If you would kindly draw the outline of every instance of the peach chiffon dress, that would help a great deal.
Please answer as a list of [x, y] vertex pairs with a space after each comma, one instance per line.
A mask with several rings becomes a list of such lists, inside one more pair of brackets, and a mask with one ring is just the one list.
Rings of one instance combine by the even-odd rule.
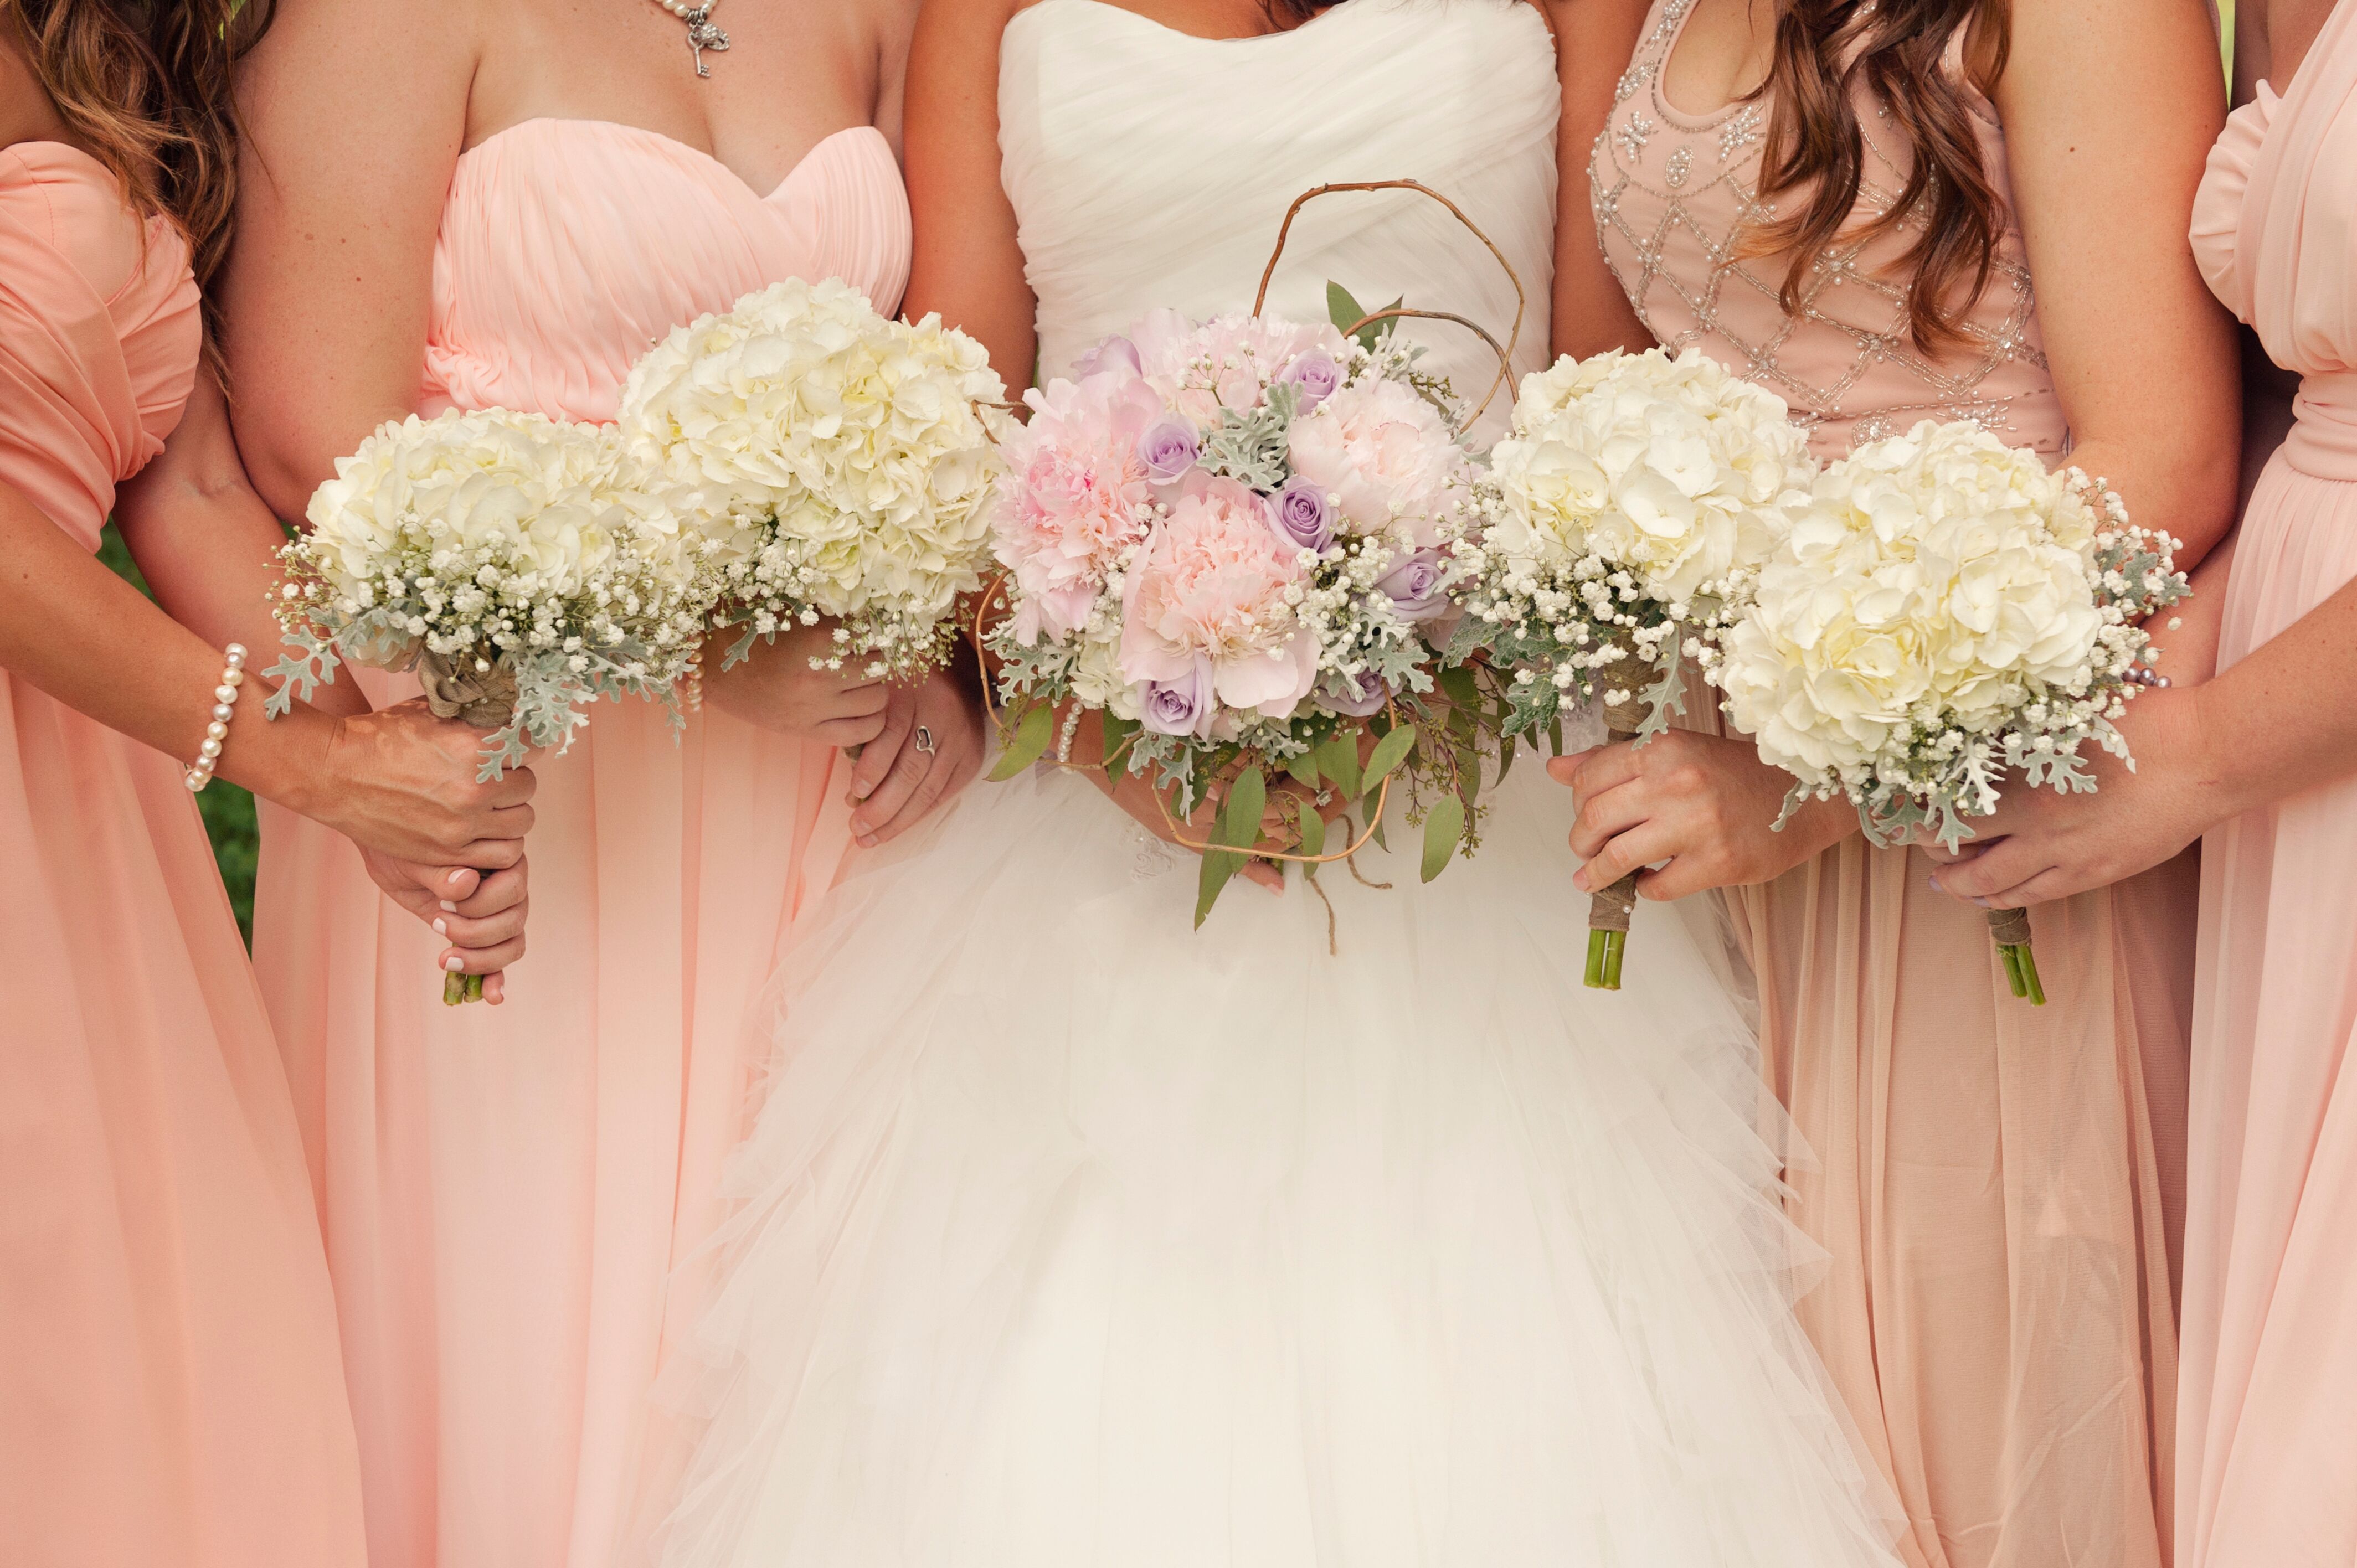
[[[504, 1006], [443, 1007], [432, 933], [378, 893], [349, 843], [285, 812], [264, 815], [255, 954], [287, 1061], [322, 1205], [361, 1449], [372, 1568], [588, 1568], [610, 1554], [651, 1381], [670, 1325], [690, 1322], [693, 1291], [665, 1287], [712, 1220], [714, 1184], [754, 1064], [744, 1024], [795, 918], [833, 879], [848, 846], [845, 775], [834, 751], [773, 735], [707, 708], [676, 743], [657, 704], [601, 704], [569, 755], [538, 757], [530, 954], [511, 974]], [[461, 156], [435, 252], [422, 407], [503, 406], [574, 419], [609, 420], [631, 361], [668, 328], [788, 275], [843, 277], [895, 310], [909, 263], [909, 211], [892, 150], [872, 127], [834, 134], [765, 195], [696, 148], [608, 121], [525, 121]], [[376, 700], [414, 693], [413, 680], [362, 677]]]
[[[2186, 1568], [2347, 1568], [2357, 1560], [2357, 783], [2344, 779], [2226, 822], [2205, 838], [2195, 1017], [2177, 1560]], [[2220, 663], [2237, 661], [2357, 578], [2357, 0], [2342, 0], [2289, 84], [2235, 112], [2213, 153], [2194, 211], [2193, 245], [2212, 285], [2279, 363], [2303, 375], [2295, 425], [2260, 479], [2243, 521], [2227, 596]]]
[[[283, 1069], [182, 767], [0, 671], [0, 1559], [16, 1568], [358, 1568], [362, 1557], [359, 1472], [319, 1232]], [[0, 477], [81, 546], [95, 551], [117, 487], [159, 453], [191, 392], [202, 331], [186, 246], [165, 220], [131, 214], [113, 175], [82, 152], [49, 142], [0, 148]]]
[[[1933, 891], [1921, 850], [1874, 850], [1856, 835], [1770, 883], [1722, 895], [1737, 946], [1757, 977], [1765, 1070], [1804, 1144], [1789, 1169], [1792, 1217], [1832, 1254], [1832, 1273], [1798, 1308], [1909, 1520], [1900, 1549], [1911, 1568], [2149, 1568], [2167, 1560], [2176, 1363], [2170, 1219], [2182, 1201], [2182, 1114], [2195, 885], [2190, 857], [2118, 886], [2037, 909], [2034, 938], [2051, 1004], [2037, 1009], [2010, 996], [1981, 913]], [[1738, 233], [1753, 218], [1769, 104], [1755, 98], [1706, 115], [1681, 112], [1660, 85], [1691, 0], [1658, 0], [1593, 155], [1594, 209], [1606, 257], [1652, 334], [1674, 349], [1694, 345], [1786, 399], [1822, 457], [1931, 419], [1970, 418], [2059, 462], [2070, 438], [2045, 357], [2019, 232], [2007, 227], [1989, 288], [1966, 318], [1967, 346], [1934, 359], [1917, 352], [1904, 330], [1903, 282], [1887, 272], [1902, 242], [1836, 244], [1790, 315], [1779, 306], [1782, 258], [1745, 256]], [[1866, 102], [1867, 204], [1894, 199], [1910, 156], [1884, 104]], [[2007, 188], [2004, 137], [1992, 105], [1974, 94], [1983, 157], [2001, 193]]]

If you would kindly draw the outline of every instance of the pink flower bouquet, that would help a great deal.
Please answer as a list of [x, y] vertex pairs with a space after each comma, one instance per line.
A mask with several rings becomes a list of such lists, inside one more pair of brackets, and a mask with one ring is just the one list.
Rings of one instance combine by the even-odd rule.
[[[1480, 770], [1472, 724], [1450, 717], [1471, 672], [1440, 668], [1455, 607], [1456, 542], [1474, 499], [1475, 469], [1458, 435], [1461, 413], [1448, 392], [1336, 288], [1337, 327], [1233, 315], [1201, 323], [1157, 311], [1085, 354], [1071, 374], [1027, 394], [1031, 420], [1002, 440], [1006, 470], [988, 510], [999, 579], [984, 642], [998, 668], [1008, 746], [994, 777], [1009, 778], [1049, 751], [1065, 763], [1084, 714], [1101, 714], [1105, 768], [1151, 778], [1177, 824], [1215, 797], [1223, 800], [1208, 843], [1198, 921], [1258, 843], [1269, 778], [1277, 772], [1364, 805], [1372, 833], [1394, 775], [1408, 786], [1410, 820], [1425, 823], [1427, 879], [1464, 843]], [[1296, 860], [1323, 860], [1325, 821], [1303, 800]]]

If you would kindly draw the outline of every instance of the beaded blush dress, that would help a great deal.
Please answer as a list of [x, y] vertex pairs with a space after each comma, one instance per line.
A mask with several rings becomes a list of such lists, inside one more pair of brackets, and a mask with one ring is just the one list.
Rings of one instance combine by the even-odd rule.
[[[2165, 1561], [2176, 1356], [2169, 1222], [2182, 1205], [2182, 1089], [2190, 989], [2194, 875], [2190, 857], [2112, 888], [2038, 908], [2034, 923], [2050, 1004], [2037, 1009], [2011, 997], [1981, 912], [1933, 891], [1922, 851], [1873, 848], [1855, 835], [1771, 882], [1719, 896], [1759, 986], [1763, 1067], [1807, 1151], [1792, 1163], [1790, 1213], [1833, 1257], [1833, 1273], [1799, 1307], [1870, 1449], [1910, 1516], [1902, 1551], [1911, 1568], [2147, 1568]], [[2070, 435], [2043, 354], [2024, 247], [2008, 223], [1988, 289], [1965, 317], [1964, 348], [1926, 357], [1907, 338], [1903, 279], [1886, 271], [1904, 237], [1833, 246], [1789, 314], [1779, 304], [1785, 258], [1744, 254], [1738, 231], [1772, 210], [1755, 199], [1770, 106], [1760, 97], [1692, 114], [1669, 102], [1661, 81], [1692, 0], [1657, 0], [1592, 160], [1594, 209], [1604, 254], [1652, 334], [1673, 350], [1695, 346], [1786, 400], [1822, 457], [1929, 420], [1970, 418], [2059, 462]], [[1909, 150], [1880, 103], [1866, 102], [1866, 205], [1896, 199]], [[1992, 105], [1974, 93], [1982, 154], [2001, 194], [2008, 192], [2004, 138]]]

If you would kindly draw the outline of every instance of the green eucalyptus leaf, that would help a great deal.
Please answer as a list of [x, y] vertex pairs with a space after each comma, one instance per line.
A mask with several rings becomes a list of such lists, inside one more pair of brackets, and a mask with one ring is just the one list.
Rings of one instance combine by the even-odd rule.
[[991, 781], [1004, 781], [1013, 779], [1038, 761], [1044, 753], [1050, 739], [1054, 723], [1053, 710], [1046, 703], [1039, 703], [1027, 710], [1016, 723], [1000, 758], [988, 776]]
[[1324, 854], [1326, 822], [1312, 800], [1304, 799], [1297, 802], [1297, 824], [1301, 841], [1299, 853], [1312, 860]]
[[1377, 743], [1366, 765], [1361, 789], [1371, 789], [1390, 774], [1405, 760], [1416, 744], [1416, 733], [1411, 725], [1403, 724], [1394, 727]]
[[1345, 730], [1337, 733], [1317, 749], [1318, 766], [1324, 776], [1345, 796], [1356, 797], [1363, 791], [1356, 731]]
[[1117, 778], [1126, 769], [1128, 757], [1122, 748], [1141, 728], [1139, 723], [1107, 713], [1103, 719], [1103, 765], [1108, 774]]
[[1321, 777], [1314, 750], [1286, 759], [1285, 766], [1287, 774], [1306, 788], [1314, 791], [1320, 787]]
[[1230, 851], [1214, 849], [1202, 854], [1199, 884], [1199, 899], [1194, 917], [1194, 927], [1200, 929], [1228, 882], [1247, 865], [1247, 856]]
[[1434, 801], [1426, 816], [1421, 875], [1424, 882], [1430, 883], [1445, 869], [1462, 835], [1466, 821], [1464, 805], [1455, 795], [1442, 795]]
[[1232, 787], [1218, 818], [1218, 843], [1233, 849], [1249, 849], [1258, 842], [1266, 802], [1265, 782], [1261, 768], [1254, 767], [1245, 769]]

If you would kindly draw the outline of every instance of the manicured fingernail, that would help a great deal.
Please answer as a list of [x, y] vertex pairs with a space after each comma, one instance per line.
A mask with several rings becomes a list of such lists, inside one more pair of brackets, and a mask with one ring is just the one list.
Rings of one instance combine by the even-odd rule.
[[874, 847], [877, 842], [876, 836], [871, 833], [859, 835], [856, 840], [857, 843], [862, 847]]
[[446, 912], [455, 913], [457, 908], [456, 903], [447, 899], [440, 901], [440, 908]]
[[1927, 876], [1927, 884], [1935, 892], [1944, 892], [1938, 875], [1934, 874]]
[[446, 920], [437, 918], [432, 923], [431, 928], [436, 935], [446, 935], [447, 928]]
[[1969, 901], [1985, 909], [1990, 909], [1996, 908], [1988, 897], [1973, 897]]
[[453, 954], [445, 960], [444, 967], [447, 972], [459, 972], [463, 968], [464, 961], [461, 956]]
[[851, 792], [851, 799], [854, 803], [863, 800], [873, 791], [873, 786], [867, 785], [855, 785]]

